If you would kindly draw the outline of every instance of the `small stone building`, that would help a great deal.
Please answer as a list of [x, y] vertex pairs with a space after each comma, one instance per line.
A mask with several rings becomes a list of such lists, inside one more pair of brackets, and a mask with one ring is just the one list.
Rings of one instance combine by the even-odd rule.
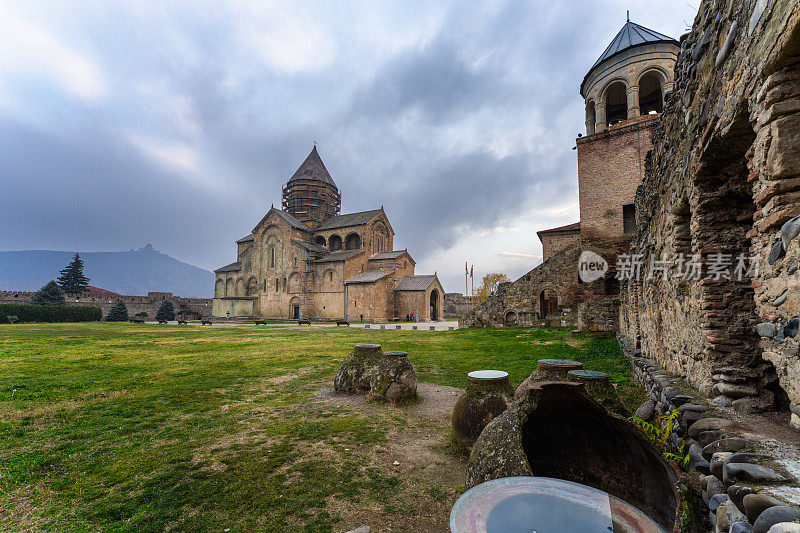
[[436, 275], [414, 276], [415, 262], [407, 250], [393, 250], [394, 231], [383, 208], [355, 213], [340, 214], [341, 195], [315, 147], [283, 189], [283, 210], [272, 207], [248, 235], [237, 241], [237, 257], [235, 262], [216, 270], [213, 315], [221, 317], [302, 318], [317, 320], [359, 320], [384, 321], [413, 315], [421, 320], [441, 320], [443, 316], [444, 291]]
[[[635, 195], [644, 175], [645, 155], [653, 148], [652, 140], [667, 94], [672, 90], [674, 82], [673, 67], [680, 51], [678, 41], [628, 20], [587, 73], [580, 86], [580, 93], [585, 101], [587, 135], [577, 138], [577, 151], [580, 222], [537, 232], [543, 251], [543, 263], [496, 293], [467, 319], [467, 323], [479, 325], [512, 325], [557, 324], [578, 326], [585, 330], [613, 330], [617, 328], [619, 285], [613, 275], [618, 255], [629, 250], [635, 234]], [[612, 275], [589, 283], [582, 283], [578, 276], [578, 261], [582, 251], [592, 251], [604, 258], [612, 271]]]

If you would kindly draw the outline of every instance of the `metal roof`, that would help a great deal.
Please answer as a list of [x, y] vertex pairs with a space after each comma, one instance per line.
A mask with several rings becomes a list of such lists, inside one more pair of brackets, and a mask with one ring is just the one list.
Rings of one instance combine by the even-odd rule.
[[235, 262], [220, 268], [214, 271], [216, 273], [223, 272], [227, 272], [240, 271], [241, 269], [241, 262]]
[[353, 213], [337, 215], [326, 220], [316, 228], [317, 231], [333, 229], [360, 225], [365, 224], [381, 213], [383, 209], [365, 211]]
[[364, 252], [364, 249], [357, 249], [355, 250], [341, 250], [333, 252], [320, 258], [316, 260], [317, 263], [332, 262], [344, 261], [351, 258]]
[[238, 243], [253, 242], [254, 240], [254, 234], [252, 233], [236, 241], [237, 245]]
[[605, 61], [631, 48], [642, 45], [662, 42], [673, 43], [679, 46], [679, 43], [673, 38], [650, 29], [630, 21], [627, 21], [605, 50], [592, 66], [589, 70], [581, 84], [580, 91], [582, 95], [586, 81], [595, 68]]
[[571, 224], [539, 231], [538, 230], [537, 235], [552, 233], [570, 232], [575, 231], [580, 231], [580, 222], [576, 222]]
[[425, 290], [437, 279], [437, 275], [415, 275], [413, 276], [406, 276], [398, 285], [395, 290], [400, 291], [421, 291]]
[[407, 250], [402, 250], [398, 251], [379, 252], [372, 255], [369, 259], [372, 260], [395, 259], [407, 253]]
[[385, 278], [391, 274], [391, 271], [384, 271], [378, 270], [376, 271], [368, 271], [357, 275], [349, 279], [344, 281], [344, 284], [348, 284], [371, 283], [378, 281]]
[[273, 206], [268, 212], [262, 219], [256, 227], [257, 229], [271, 213], [275, 213], [293, 228], [298, 229], [309, 232], [311, 231], [309, 227], [299, 220], [292, 215], [285, 211], [278, 209]]
[[296, 171], [289, 181], [302, 180], [319, 181], [331, 185], [336, 186], [320, 157], [315, 146], [305, 160]]

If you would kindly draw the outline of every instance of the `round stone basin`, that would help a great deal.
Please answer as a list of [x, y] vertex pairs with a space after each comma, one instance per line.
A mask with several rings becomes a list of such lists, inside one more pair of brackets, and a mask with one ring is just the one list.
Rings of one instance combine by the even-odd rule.
[[465, 492], [456, 502], [450, 514], [450, 528], [453, 533], [558, 533], [569, 531], [588, 533], [665, 533], [662, 529], [645, 514], [623, 501], [597, 489], [569, 481], [543, 477], [510, 477], [496, 479], [482, 483]]
[[356, 344], [355, 347], [359, 349], [366, 349], [371, 350], [380, 349], [382, 345], [376, 344]]
[[558, 359], [542, 359], [538, 361], [537, 367], [541, 369], [566, 371], [573, 370], [578, 370], [583, 368], [583, 364], [577, 361]]
[[383, 353], [385, 356], [394, 357], [407, 357], [408, 353], [404, 351], [388, 351]]
[[500, 381], [507, 381], [508, 377], [508, 373], [504, 371], [494, 370], [480, 370], [478, 371], [473, 371], [468, 373], [468, 380], [475, 382]]
[[609, 375], [605, 373], [597, 371], [589, 370], [571, 370], [568, 372], [568, 376], [573, 377], [581, 381], [604, 381], [609, 379]]

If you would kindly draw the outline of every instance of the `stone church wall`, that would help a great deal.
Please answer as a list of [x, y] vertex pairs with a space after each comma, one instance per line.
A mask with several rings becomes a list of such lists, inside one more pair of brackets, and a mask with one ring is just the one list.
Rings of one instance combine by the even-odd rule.
[[[800, 407], [800, 356], [795, 338], [800, 311], [797, 275], [800, 254], [793, 224], [781, 231], [782, 225], [800, 213], [800, 4], [790, 0], [731, 0], [719, 2], [703, 1], [691, 32], [682, 38], [674, 91], [669, 97], [654, 137], [654, 147], [646, 163], [645, 179], [636, 196], [637, 238], [634, 252], [649, 257], [701, 254], [705, 268], [700, 279], [661, 276], [623, 284], [620, 313], [621, 334], [641, 347], [642, 353], [715, 398], [715, 402], [745, 411], [764, 409], [787, 402]], [[734, 271], [738, 254], [758, 257], [762, 266], [757, 276], [737, 281]], [[731, 262], [730, 279], [707, 279], [710, 254], [724, 254]]]

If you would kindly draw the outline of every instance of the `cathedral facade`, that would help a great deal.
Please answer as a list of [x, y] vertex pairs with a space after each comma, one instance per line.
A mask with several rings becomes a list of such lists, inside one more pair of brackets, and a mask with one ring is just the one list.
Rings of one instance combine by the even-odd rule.
[[282, 209], [272, 207], [248, 235], [238, 240], [236, 261], [215, 271], [213, 316], [321, 320], [384, 321], [414, 317], [424, 321], [442, 319], [444, 291], [436, 275], [415, 275], [415, 262], [407, 250], [393, 250], [394, 231], [383, 208], [347, 214], [340, 214], [341, 196], [315, 147], [283, 189]]

